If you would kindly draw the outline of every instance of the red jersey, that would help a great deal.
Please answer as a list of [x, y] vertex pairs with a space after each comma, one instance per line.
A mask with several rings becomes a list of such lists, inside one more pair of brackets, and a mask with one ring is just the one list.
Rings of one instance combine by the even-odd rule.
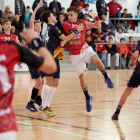
[[[14, 70], [13, 72], [14, 65], [18, 62], [24, 62], [31, 66], [35, 68], [35, 67], [37, 68], [41, 66], [44, 60], [45, 59], [41, 58], [39, 58], [36, 56], [30, 51], [24, 47], [18, 45], [13, 42], [6, 42], [0, 44], [0, 133], [1, 133], [9, 131], [16, 131], [17, 129], [16, 121], [13, 109], [11, 104], [13, 96], [14, 77]], [[36, 63], [36, 60], [38, 61], [37, 63], [39, 64], [38, 66], [34, 63]], [[44, 59], [42, 60], [40, 59]]]
[[13, 41], [19, 44], [20, 44], [19, 40], [17, 36], [18, 35], [13, 34], [7, 35], [3, 32], [4, 33], [0, 33], [0, 42], [11, 41]]
[[67, 20], [68, 21], [63, 22], [63, 24], [62, 24], [66, 35], [68, 35], [72, 33], [72, 31], [76, 30], [78, 25], [81, 24], [83, 24], [85, 26], [83, 31], [82, 31], [76, 35], [73, 39], [66, 43], [66, 49], [67, 47], [70, 51], [72, 55], [77, 55], [83, 52], [88, 46], [85, 40], [86, 36], [86, 30], [89, 29], [93, 28], [95, 24], [93, 23], [87, 22], [82, 19], [78, 19], [76, 23], [72, 23]]
[[107, 6], [109, 9], [109, 16], [115, 16], [116, 12], [118, 12], [122, 10], [122, 6], [118, 3], [117, 2], [113, 3], [112, 1], [108, 3], [107, 2]]
[[106, 50], [106, 49], [105, 45], [101, 44], [97, 44], [97, 48], [96, 48], [98, 53], [102, 53], [102, 51]]

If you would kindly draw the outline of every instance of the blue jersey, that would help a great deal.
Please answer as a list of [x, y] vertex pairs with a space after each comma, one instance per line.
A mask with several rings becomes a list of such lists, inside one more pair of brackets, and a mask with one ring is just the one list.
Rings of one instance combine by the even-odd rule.
[[61, 39], [58, 38], [63, 34], [60, 29], [56, 26], [54, 25], [48, 24], [48, 38], [49, 38], [47, 43], [47, 47], [49, 51], [50, 51], [52, 55], [54, 55], [54, 51], [60, 46]]
[[140, 74], [140, 39], [137, 43], [136, 50], [139, 51], [139, 55], [136, 60], [136, 65], [134, 69], [134, 74]]

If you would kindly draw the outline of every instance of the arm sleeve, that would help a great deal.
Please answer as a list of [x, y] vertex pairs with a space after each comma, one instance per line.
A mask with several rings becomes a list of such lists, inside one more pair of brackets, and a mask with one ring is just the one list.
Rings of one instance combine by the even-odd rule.
[[56, 25], [55, 28], [53, 30], [56, 36], [59, 38], [63, 33]]
[[140, 53], [140, 40], [138, 41], [137, 42], [136, 51], [137, 49]]
[[119, 4], [118, 3], [119, 10], [117, 11], [121, 11], [122, 10], [122, 6]]
[[31, 67], [36, 68], [34, 69], [38, 69], [43, 63], [44, 61], [44, 58], [40, 57], [38, 57], [34, 54], [28, 49], [17, 44], [16, 45], [16, 46], [20, 56], [20, 61], [25, 63]]
[[86, 21], [85, 20], [86, 27], [87, 29], [91, 29], [95, 27], [95, 23], [90, 22]]

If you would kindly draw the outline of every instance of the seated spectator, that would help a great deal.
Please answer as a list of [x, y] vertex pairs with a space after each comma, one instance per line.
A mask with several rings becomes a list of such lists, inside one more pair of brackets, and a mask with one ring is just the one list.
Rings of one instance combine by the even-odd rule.
[[11, 28], [10, 33], [13, 34], [17, 35], [18, 38], [21, 43], [22, 41], [22, 36], [21, 38], [20, 34], [15, 31], [15, 27], [13, 26], [11, 26]]
[[[107, 3], [107, 7], [109, 8], [109, 18], [118, 17], [118, 12], [120, 12], [122, 10], [122, 6], [118, 3], [117, 4], [116, 0], [113, 0]], [[121, 13], [119, 13], [119, 14], [120, 14]]]
[[115, 34], [115, 42], [116, 42], [120, 43], [120, 39], [123, 38], [124, 38], [124, 34], [121, 32], [123, 32], [122, 28], [119, 27], [117, 30], [117, 32]]
[[82, 6], [82, 10], [83, 9], [85, 4], [84, 0], [72, 0], [71, 5], [69, 6], [73, 6], [77, 8], [79, 4], [80, 5]]
[[6, 19], [10, 19], [12, 22], [14, 20], [14, 16], [12, 11], [10, 11], [10, 6], [6, 6], [5, 11], [3, 13], [3, 18]]
[[90, 36], [86, 36], [86, 41], [88, 45], [92, 47], [95, 52], [96, 50], [95, 46], [92, 42]]
[[108, 33], [110, 34], [105, 38], [106, 42], [109, 42], [109, 38], [112, 38], [112, 43], [116, 42], [115, 41], [115, 39], [112, 33]]
[[89, 4], [85, 4], [85, 5], [82, 11], [84, 15], [85, 14], [89, 14]]
[[53, 15], [57, 18], [58, 18], [57, 10], [56, 7], [53, 7], [52, 10]]
[[[117, 25], [117, 27], [121, 27], [124, 32], [124, 33], [128, 33], [128, 31], [131, 27], [131, 24], [129, 24], [129, 21], [120, 20], [120, 21]], [[127, 9], [124, 9], [123, 14], [122, 12], [121, 18], [124, 18], [128, 11]]]
[[61, 12], [64, 16], [64, 20], [67, 20], [68, 18], [68, 16], [66, 12], [65, 13], [65, 8], [63, 6], [61, 9]]
[[85, 21], [89, 21], [89, 15], [88, 14], [84, 14], [83, 20], [84, 19]]
[[98, 13], [99, 18], [101, 19], [103, 14], [104, 15], [106, 16], [107, 14], [107, 6], [105, 0], [97, 0], [96, 4], [96, 8]]
[[87, 29], [89, 30], [86, 30], [86, 36], [90, 36], [91, 43], [92, 42], [93, 42], [91, 33], [91, 29]]
[[29, 23], [32, 13], [30, 11], [30, 6], [28, 6], [26, 7], [25, 18], [25, 28], [29, 28]]
[[78, 12], [78, 19], [83, 19], [84, 17], [82, 10], [82, 6], [80, 4], [77, 8]]
[[114, 44], [112, 44], [113, 42], [113, 38], [110, 37], [108, 43], [111, 43], [111, 44], [109, 44], [105, 46], [108, 52], [107, 57], [107, 69], [111, 69], [110, 62], [111, 64], [110, 60], [111, 62], [111, 57], [114, 58], [115, 58], [115, 69], [119, 69], [119, 56], [116, 45]]
[[[46, 11], [48, 10], [48, 6], [46, 1], [44, 0], [42, 0], [43, 4], [43, 7], [39, 8], [39, 9], [36, 14], [35, 16], [35, 20], [39, 20], [40, 19], [41, 21], [41, 14]], [[32, 6], [32, 10], [34, 11], [37, 6], [40, 2], [40, 0], [34, 0], [34, 2]]]
[[[123, 44], [118, 44], [117, 47], [118, 52], [122, 58], [123, 57], [125, 60], [126, 58], [126, 64], [125, 68], [127, 69], [131, 69], [129, 67], [129, 62], [131, 58], [131, 57], [132, 56], [128, 55], [128, 51], [127, 46], [125, 43], [125, 39], [123, 38], [120, 39], [120, 43], [121, 43]], [[123, 70], [123, 65], [122, 68]], [[121, 65], [122, 65], [122, 64], [121, 63]]]
[[115, 34], [115, 29], [111, 21], [109, 19], [108, 21], [105, 15], [102, 15], [102, 19], [103, 21], [101, 23], [102, 30], [104, 33], [106, 38], [106, 35], [107, 37], [109, 33], [113, 33], [114, 36]]
[[23, 0], [15, 0], [15, 15], [19, 15], [20, 17], [20, 19], [23, 23], [24, 21], [25, 9], [25, 5]]
[[93, 38], [93, 42], [96, 42], [97, 41], [97, 37], [100, 36], [102, 44], [103, 43], [105, 42], [105, 37], [103, 31], [101, 29], [97, 29], [97, 31], [93, 32], [92, 36]]
[[53, 7], [56, 7], [57, 14], [59, 14], [61, 11], [61, 2], [60, 4], [57, 0], [53, 0], [50, 4], [49, 6], [49, 10], [51, 10], [52, 12]]
[[56, 25], [64, 34], [64, 30], [62, 24], [63, 23], [65, 18], [64, 19], [64, 15], [65, 14], [61, 13], [60, 12], [58, 20], [56, 24]]
[[127, 47], [128, 51], [128, 55], [131, 55], [131, 57], [136, 48], [136, 42], [137, 41], [134, 41], [132, 36], [129, 37], [129, 42], [127, 43], [135, 43], [135, 44], [128, 44]]
[[[102, 61], [103, 62], [105, 67], [106, 67], [106, 57], [107, 51], [105, 45], [101, 44], [97, 44], [96, 47], [97, 47], [96, 50], [99, 57]], [[100, 36], [97, 36], [97, 40], [96, 43], [101, 43], [101, 39]]]
[[22, 32], [23, 28], [24, 28], [23, 23], [24, 22], [20, 21], [20, 16], [19, 15], [15, 15], [14, 19], [12, 23], [12, 26], [14, 26], [16, 30], [17, 34], [18, 33]]

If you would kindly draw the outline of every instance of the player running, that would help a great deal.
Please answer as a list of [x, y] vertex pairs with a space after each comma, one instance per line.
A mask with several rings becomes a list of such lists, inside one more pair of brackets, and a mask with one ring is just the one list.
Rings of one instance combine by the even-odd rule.
[[80, 31], [82, 32], [77, 33], [77, 36], [71, 40], [66, 44], [66, 47], [70, 47], [69, 48], [71, 54], [70, 58], [73, 65], [79, 77], [81, 86], [85, 95], [86, 101], [86, 109], [89, 113], [92, 109], [92, 105], [89, 103], [92, 102], [93, 98], [88, 92], [88, 89], [86, 81], [86, 77], [84, 71], [87, 70], [86, 67], [86, 63], [90, 61], [95, 63], [103, 75], [105, 79], [105, 83], [107, 83], [108, 88], [113, 88], [114, 86], [114, 85], [111, 80], [108, 76], [104, 66], [102, 62], [97, 55], [90, 46], [89, 47], [85, 40], [86, 30], [89, 29], [94, 28], [101, 29], [101, 26], [99, 18], [97, 15], [97, 12], [94, 12], [90, 13], [93, 18], [94, 18], [95, 22], [96, 23], [90, 23], [92, 22], [85, 21], [82, 19], [77, 19], [78, 15], [77, 9], [75, 7], [71, 7], [67, 9], [68, 16], [68, 20], [62, 23], [66, 35], [68, 35], [72, 32], [75, 32], [76, 29], [79, 24], [83, 24], [84, 26], [84, 30]]
[[136, 65], [133, 72], [132, 76], [131, 76], [129, 81], [127, 85], [127, 87], [124, 92], [119, 102], [119, 105], [118, 105], [116, 110], [112, 117], [112, 120], [118, 120], [118, 119], [120, 112], [128, 97], [132, 92], [134, 88], [137, 88], [140, 84], [140, 39], [137, 43], [136, 49], [131, 58], [129, 65], [132, 67], [135, 65]]

